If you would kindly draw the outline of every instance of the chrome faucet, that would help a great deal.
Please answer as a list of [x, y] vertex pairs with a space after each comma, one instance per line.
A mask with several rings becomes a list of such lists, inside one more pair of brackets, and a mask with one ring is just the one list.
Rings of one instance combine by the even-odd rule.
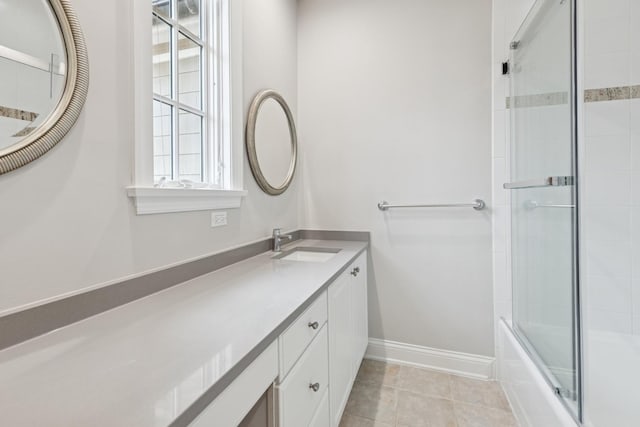
[[284, 234], [286, 235], [281, 234], [281, 230], [280, 228], [277, 228], [273, 229], [273, 251], [276, 252], [281, 252], [281, 248], [282, 240], [286, 239], [287, 240], [291, 241], [293, 238], [293, 236], [289, 234]]

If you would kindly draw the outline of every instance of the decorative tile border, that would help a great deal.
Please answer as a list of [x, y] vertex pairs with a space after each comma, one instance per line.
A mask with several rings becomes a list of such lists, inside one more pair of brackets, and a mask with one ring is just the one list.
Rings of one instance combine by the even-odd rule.
[[9, 118], [32, 122], [38, 117], [38, 113], [1, 106], [0, 107], [0, 117], [4, 117]]
[[[0, 350], [4, 349], [41, 335], [131, 302], [243, 260], [271, 250], [273, 245], [272, 239], [268, 238], [260, 241], [160, 270], [154, 271], [116, 282], [103, 287], [67, 297], [0, 317]], [[291, 233], [294, 240], [337, 240], [370, 241], [370, 234], [366, 232], [311, 230], [299, 230]]]
[[632, 86], [623, 86], [621, 87], [602, 88], [596, 89], [591, 89], [585, 90], [584, 98], [584, 102], [588, 103], [593, 102], [598, 102], [630, 99], [632, 96]]
[[[584, 91], [584, 103], [612, 101], [634, 99], [640, 99], [640, 85], [634, 85], [632, 86], [626, 86], [592, 89], [588, 89]], [[516, 107], [519, 108], [559, 105], [568, 104], [568, 93], [557, 92], [559, 93], [552, 93], [521, 96], [514, 98]], [[511, 108], [512, 101], [512, 97], [506, 97], [506, 109]]]
[[512, 103], [517, 108], [537, 107], [542, 106], [564, 105], [568, 103], [569, 94], [566, 92], [556, 92], [554, 93], [549, 93], [519, 96], [513, 98], [511, 97], [507, 97], [506, 102], [506, 107], [510, 108]]
[[24, 137], [28, 135], [33, 132], [36, 128], [37, 127], [28, 126], [15, 134], [11, 137]]

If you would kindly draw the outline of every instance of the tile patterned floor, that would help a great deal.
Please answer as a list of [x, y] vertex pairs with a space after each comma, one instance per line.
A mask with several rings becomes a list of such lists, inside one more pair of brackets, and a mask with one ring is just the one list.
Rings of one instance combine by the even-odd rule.
[[476, 380], [435, 371], [365, 360], [360, 369], [339, 427], [514, 427], [518, 426], [500, 386], [496, 382]]

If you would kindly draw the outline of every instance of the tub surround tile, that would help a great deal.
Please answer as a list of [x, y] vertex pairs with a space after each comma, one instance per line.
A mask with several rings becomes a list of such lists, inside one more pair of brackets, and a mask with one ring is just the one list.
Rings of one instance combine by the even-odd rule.
[[622, 87], [630, 84], [632, 80], [630, 79], [631, 61], [631, 56], [623, 51], [611, 51], [607, 52], [601, 52], [584, 56], [584, 88], [607, 88]]
[[593, 173], [630, 172], [632, 167], [631, 144], [630, 132], [621, 132], [616, 134], [586, 137], [584, 141], [586, 160], [586, 166], [585, 170], [588, 174]]
[[584, 103], [584, 136], [588, 137], [599, 136], [629, 134], [630, 124], [631, 108], [633, 101], [629, 100], [614, 100], [616, 101]]

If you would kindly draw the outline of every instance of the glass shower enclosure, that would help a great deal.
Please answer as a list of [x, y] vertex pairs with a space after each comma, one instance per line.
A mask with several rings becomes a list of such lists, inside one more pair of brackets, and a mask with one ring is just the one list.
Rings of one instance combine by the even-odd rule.
[[509, 103], [511, 127], [511, 181], [503, 186], [511, 192], [511, 259], [513, 294], [513, 328], [516, 335], [546, 378], [549, 385], [577, 419], [581, 420], [581, 358], [578, 267], [577, 139], [576, 124], [577, 111], [576, 71], [575, 0], [538, 0], [510, 45], [510, 94]]

